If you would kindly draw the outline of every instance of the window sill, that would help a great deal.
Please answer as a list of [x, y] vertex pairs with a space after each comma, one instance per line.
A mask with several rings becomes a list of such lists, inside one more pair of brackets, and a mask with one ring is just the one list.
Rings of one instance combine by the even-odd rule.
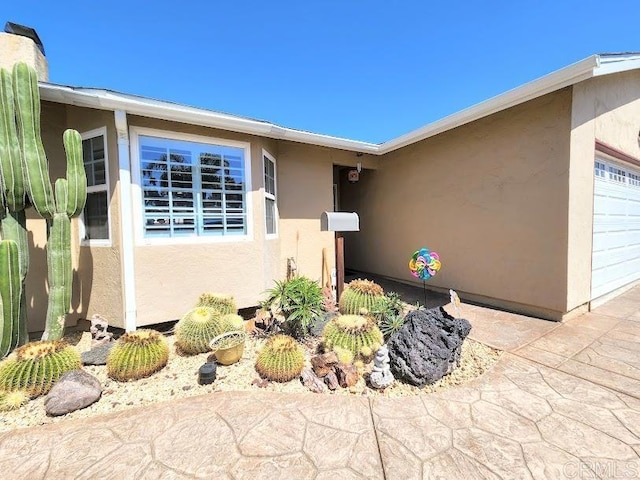
[[147, 246], [195, 245], [214, 244], [221, 244], [225, 243], [229, 244], [238, 243], [248, 243], [253, 241], [253, 237], [248, 235], [236, 236], [204, 237], [163, 238], [138, 238], [136, 241], [136, 246], [144, 247]]
[[81, 240], [80, 242], [80, 246], [83, 247], [112, 247], [112, 242], [109, 240]]

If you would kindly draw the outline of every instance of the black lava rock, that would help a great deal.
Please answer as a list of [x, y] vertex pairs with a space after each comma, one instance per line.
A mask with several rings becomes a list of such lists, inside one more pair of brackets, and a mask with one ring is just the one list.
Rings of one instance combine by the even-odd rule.
[[83, 365], [106, 365], [106, 360], [110, 351], [114, 347], [115, 342], [108, 342], [99, 345], [95, 347], [88, 351], [82, 353], [81, 357]]
[[471, 324], [465, 319], [457, 319], [451, 316], [441, 307], [424, 310], [416, 310], [407, 314], [404, 325], [389, 339], [388, 344], [391, 370], [397, 379], [420, 387], [425, 385], [434, 383], [457, 367], [459, 363], [462, 344], [471, 329]]

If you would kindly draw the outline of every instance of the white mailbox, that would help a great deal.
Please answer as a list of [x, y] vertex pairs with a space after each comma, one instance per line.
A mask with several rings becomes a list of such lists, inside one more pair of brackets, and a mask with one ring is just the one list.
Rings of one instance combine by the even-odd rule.
[[353, 212], [328, 212], [326, 211], [321, 214], [321, 231], [334, 231], [338, 232], [353, 231], [359, 231], [359, 217], [357, 213]]

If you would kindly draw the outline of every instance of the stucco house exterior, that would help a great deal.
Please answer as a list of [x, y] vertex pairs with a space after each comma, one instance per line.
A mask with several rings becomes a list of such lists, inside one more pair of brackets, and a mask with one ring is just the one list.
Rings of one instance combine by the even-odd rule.
[[[125, 329], [177, 319], [204, 290], [233, 293], [241, 307], [254, 306], [274, 280], [284, 278], [289, 257], [295, 259], [299, 273], [318, 279], [334, 266], [334, 235], [320, 230], [320, 213], [336, 208], [359, 213], [361, 232], [345, 234], [347, 267], [409, 282], [407, 263], [412, 252], [423, 245], [440, 252], [444, 268], [427, 285], [436, 290], [453, 288], [465, 299], [558, 321], [581, 312], [640, 280], [640, 54], [598, 54], [381, 145], [288, 129], [266, 122], [100, 89], [56, 85], [47, 81], [46, 60], [31, 39], [2, 32], [0, 36], [0, 65], [5, 67], [21, 59], [39, 66], [43, 137], [53, 177], [64, 174], [63, 130], [71, 127], [81, 132], [89, 186], [88, 206], [73, 227], [75, 231], [76, 282], [70, 321], [98, 313]], [[41, 330], [46, 306], [45, 223], [34, 216], [29, 221], [33, 244], [28, 284], [30, 330]], [[359, 165], [362, 169], [358, 183], [348, 182], [347, 173]]]

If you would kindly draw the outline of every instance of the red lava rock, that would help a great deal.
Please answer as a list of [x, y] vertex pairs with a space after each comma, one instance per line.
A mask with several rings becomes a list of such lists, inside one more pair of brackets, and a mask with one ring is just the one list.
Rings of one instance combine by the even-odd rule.
[[308, 389], [315, 393], [324, 393], [327, 387], [319, 377], [315, 374], [313, 370], [307, 368], [302, 371], [300, 380]]
[[359, 376], [357, 369], [353, 364], [340, 363], [334, 367], [335, 372], [339, 383], [341, 387], [346, 388], [350, 387], [356, 384], [358, 380]]
[[317, 355], [311, 358], [311, 362], [313, 369], [315, 373], [318, 377], [325, 377], [328, 373], [332, 371], [334, 366], [338, 363], [338, 359], [336, 353], [332, 351], [327, 353]]
[[264, 388], [268, 386], [269, 385], [269, 381], [265, 379], [254, 379], [251, 384], [260, 388]]
[[335, 390], [339, 387], [339, 383], [335, 373], [331, 371], [324, 377], [324, 381], [327, 385], [330, 390]]

